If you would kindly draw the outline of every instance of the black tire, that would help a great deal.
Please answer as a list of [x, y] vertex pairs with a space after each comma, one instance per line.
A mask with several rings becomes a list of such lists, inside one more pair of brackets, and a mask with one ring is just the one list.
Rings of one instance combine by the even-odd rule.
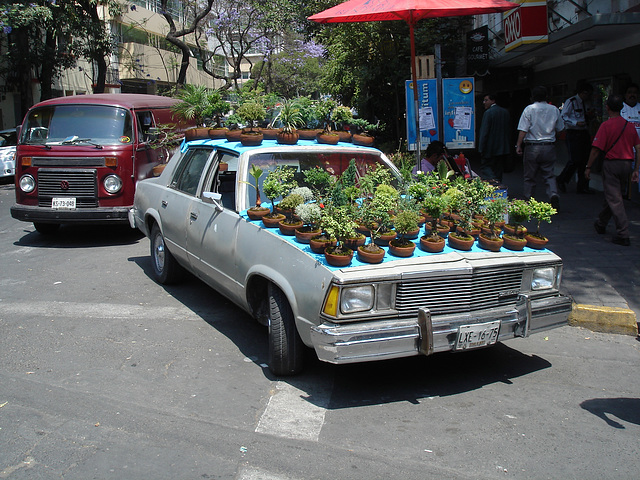
[[301, 372], [303, 368], [305, 347], [297, 331], [293, 314], [291, 307], [283, 292], [276, 285], [270, 284], [268, 289], [269, 305], [269, 368], [276, 375], [280, 376], [293, 375]]
[[59, 230], [60, 224], [34, 222], [33, 224], [37, 232], [44, 235], [50, 235], [54, 234]]
[[184, 273], [183, 267], [179, 265], [166, 246], [163, 236], [157, 224], [154, 224], [151, 230], [150, 243], [150, 254], [152, 262], [153, 272], [154, 279], [159, 283], [165, 285], [176, 283], [183, 279]]

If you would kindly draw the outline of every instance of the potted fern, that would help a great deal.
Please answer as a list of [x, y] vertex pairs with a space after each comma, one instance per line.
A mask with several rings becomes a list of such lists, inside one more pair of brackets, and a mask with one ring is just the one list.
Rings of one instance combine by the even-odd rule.
[[279, 119], [282, 124], [282, 130], [276, 135], [276, 139], [279, 144], [293, 144], [297, 143], [299, 136], [296, 129], [304, 124], [301, 110], [299, 105], [293, 100], [283, 100], [277, 119]]

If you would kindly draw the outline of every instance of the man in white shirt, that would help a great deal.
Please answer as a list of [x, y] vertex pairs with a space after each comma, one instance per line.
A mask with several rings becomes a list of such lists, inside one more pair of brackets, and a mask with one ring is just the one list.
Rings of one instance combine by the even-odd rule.
[[637, 100], [639, 87], [635, 84], [630, 84], [627, 88], [625, 94], [625, 98], [622, 110], [621, 109], [620, 115], [635, 126], [636, 130], [640, 137], [640, 105]]
[[559, 211], [559, 201], [554, 166], [556, 159], [556, 152], [555, 148], [556, 132], [564, 130], [564, 122], [557, 107], [547, 103], [547, 89], [543, 86], [533, 87], [532, 94], [533, 103], [525, 108], [518, 123], [518, 137], [515, 151], [519, 155], [523, 155], [524, 179], [524, 196], [528, 199], [533, 196], [536, 186], [536, 176], [541, 173], [546, 185], [546, 193], [552, 206]]

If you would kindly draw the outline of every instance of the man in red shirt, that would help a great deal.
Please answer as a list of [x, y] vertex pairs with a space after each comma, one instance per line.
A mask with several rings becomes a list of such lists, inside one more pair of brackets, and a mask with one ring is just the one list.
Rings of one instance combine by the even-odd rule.
[[[615, 222], [617, 235], [613, 237], [612, 242], [619, 245], [629, 246], [629, 224], [623, 202], [622, 187], [628, 181], [629, 175], [633, 169], [632, 182], [638, 182], [640, 162], [640, 139], [634, 126], [621, 117], [620, 112], [623, 106], [623, 97], [616, 94], [608, 97], [606, 104], [609, 119], [600, 126], [592, 143], [592, 147], [584, 174], [586, 179], [590, 178], [591, 167], [596, 159], [600, 151], [605, 152], [605, 157], [602, 170], [605, 204], [594, 225], [597, 234], [604, 234], [609, 220], [613, 217]], [[635, 155], [635, 169], [632, 167]]]

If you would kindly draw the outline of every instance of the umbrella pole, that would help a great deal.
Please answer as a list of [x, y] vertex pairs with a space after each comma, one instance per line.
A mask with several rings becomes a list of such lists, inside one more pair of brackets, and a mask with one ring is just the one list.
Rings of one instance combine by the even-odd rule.
[[421, 137], [420, 133], [419, 110], [418, 88], [415, 57], [416, 57], [415, 47], [414, 30], [415, 23], [412, 18], [409, 22], [410, 34], [411, 62], [411, 67], [413, 88], [416, 134], [416, 161], [417, 171], [421, 171]]

